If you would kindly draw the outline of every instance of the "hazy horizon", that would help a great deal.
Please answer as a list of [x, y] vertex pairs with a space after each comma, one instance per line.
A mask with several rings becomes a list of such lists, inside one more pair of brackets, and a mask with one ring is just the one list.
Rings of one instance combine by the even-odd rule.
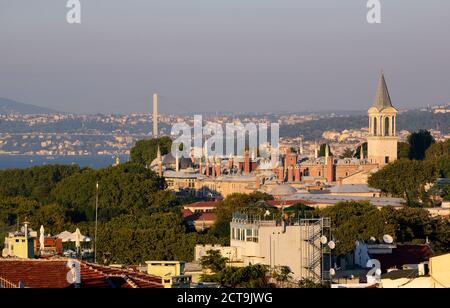
[[450, 101], [450, 42], [448, 38], [450, 2], [438, 0], [421, 1], [415, 0], [382, 1], [382, 25], [371, 25], [366, 22], [366, 0], [335, 1], [331, 0], [232, 0], [222, 1], [200, 0], [82, 0], [82, 25], [66, 24], [66, 0], [14, 1], [0, 0], [0, 96], [21, 102], [66, 112], [81, 113], [116, 113], [151, 112], [152, 93], [160, 92], [160, 113], [231, 112], [290, 112], [333, 110], [365, 110], [372, 104], [380, 71], [384, 70], [393, 103], [399, 109], [446, 103]]

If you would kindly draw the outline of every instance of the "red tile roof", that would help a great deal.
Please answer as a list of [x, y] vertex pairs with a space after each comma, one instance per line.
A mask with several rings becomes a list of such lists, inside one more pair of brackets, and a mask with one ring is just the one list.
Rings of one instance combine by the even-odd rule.
[[[68, 272], [67, 263], [68, 259], [61, 258], [45, 260], [0, 259], [0, 277], [5, 279], [14, 284], [21, 282], [28, 288], [71, 288], [73, 286], [67, 282], [66, 276]], [[80, 262], [81, 276], [81, 288], [163, 288], [161, 277], [153, 276], [127, 269], [116, 268]]]
[[185, 208], [190, 207], [202, 208], [206, 207], [208, 208], [213, 207], [217, 207], [218, 202], [216, 201], [200, 201], [202, 202], [197, 202], [189, 204], [184, 206]]
[[184, 219], [186, 219], [193, 215], [194, 214], [191, 210], [187, 209], [182, 209], [182, 214]]
[[385, 271], [391, 268], [396, 268], [400, 269], [403, 265], [412, 264], [418, 264], [429, 260], [429, 258], [433, 256], [433, 252], [429, 246], [425, 245], [399, 245], [393, 250], [392, 254], [378, 254], [371, 256], [379, 261], [380, 261], [382, 270]]
[[203, 213], [199, 213], [200, 215], [194, 219], [196, 220], [194, 221], [216, 221], [217, 217], [215, 213], [204, 212]]

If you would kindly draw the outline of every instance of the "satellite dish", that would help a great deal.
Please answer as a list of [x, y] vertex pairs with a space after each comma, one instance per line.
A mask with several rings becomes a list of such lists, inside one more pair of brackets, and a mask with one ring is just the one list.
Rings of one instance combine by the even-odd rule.
[[330, 270], [330, 274], [331, 276], [335, 276], [336, 274], [336, 273], [335, 269], [331, 268]]
[[320, 239], [320, 241], [322, 245], [326, 245], [328, 242], [328, 240], [326, 236], [322, 236]]
[[394, 241], [393, 237], [387, 234], [383, 236], [383, 241], [388, 244], [392, 244]]
[[332, 250], [336, 248], [336, 245], [334, 241], [330, 241], [328, 244], [328, 247]]

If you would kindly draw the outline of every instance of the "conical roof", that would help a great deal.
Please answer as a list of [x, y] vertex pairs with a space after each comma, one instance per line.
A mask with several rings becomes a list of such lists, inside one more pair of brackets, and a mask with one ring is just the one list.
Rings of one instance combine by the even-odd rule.
[[380, 111], [386, 108], [393, 107], [389, 93], [386, 83], [384, 75], [384, 73], [382, 72], [378, 83], [377, 90], [373, 106], [371, 106], [376, 108]]

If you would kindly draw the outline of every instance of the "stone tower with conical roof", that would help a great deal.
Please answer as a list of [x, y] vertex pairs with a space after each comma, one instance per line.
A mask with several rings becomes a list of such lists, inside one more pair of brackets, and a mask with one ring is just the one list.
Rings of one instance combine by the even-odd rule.
[[382, 71], [378, 84], [375, 99], [373, 105], [368, 109], [369, 123], [368, 150], [368, 158], [371, 163], [377, 163], [382, 166], [396, 160], [397, 158], [398, 139], [396, 131], [396, 120], [398, 111], [393, 107], [383, 72]]

